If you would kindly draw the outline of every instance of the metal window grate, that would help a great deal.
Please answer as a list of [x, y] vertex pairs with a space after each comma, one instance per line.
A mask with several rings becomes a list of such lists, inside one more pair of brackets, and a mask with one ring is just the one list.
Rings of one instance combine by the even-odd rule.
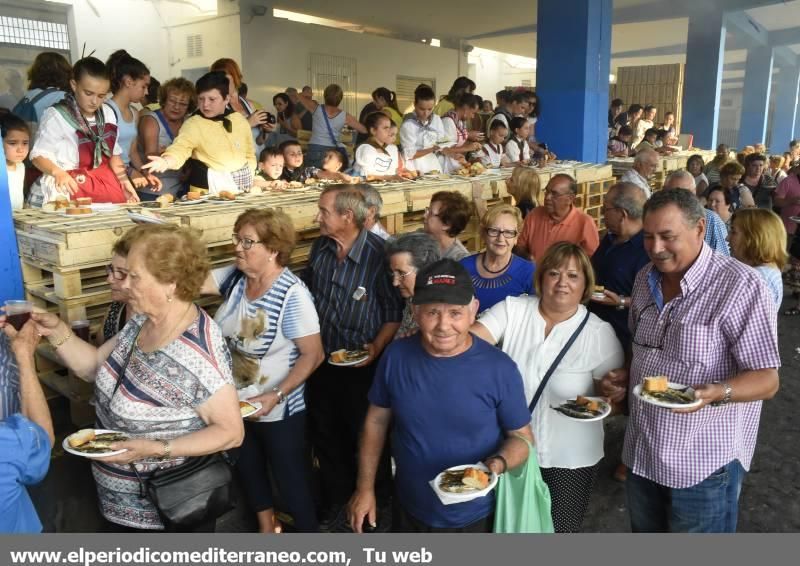
[[401, 113], [409, 112], [413, 110], [414, 94], [415, 89], [421, 84], [425, 84], [431, 87], [435, 93], [436, 83], [434, 78], [417, 77], [397, 75], [396, 78], [396, 84], [395, 88], [397, 100]]
[[186, 35], [186, 41], [187, 57], [201, 57], [203, 54], [203, 36], [199, 34]]
[[342, 88], [344, 95], [341, 108], [352, 115], [358, 115], [356, 94], [357, 88], [357, 60], [353, 58], [316, 53], [310, 53], [310, 80], [314, 95], [321, 97], [324, 90], [329, 84], [337, 84]]
[[41, 47], [65, 51], [70, 49], [68, 30], [66, 24], [5, 16], [0, 16], [0, 43]]

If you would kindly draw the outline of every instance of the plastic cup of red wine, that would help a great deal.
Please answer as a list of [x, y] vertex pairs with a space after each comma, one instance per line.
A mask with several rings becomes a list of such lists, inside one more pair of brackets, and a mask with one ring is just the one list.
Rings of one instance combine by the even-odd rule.
[[33, 306], [29, 301], [21, 300], [7, 300], [5, 303], [5, 311], [8, 323], [12, 325], [18, 332], [30, 318]]
[[89, 343], [90, 337], [90, 322], [87, 320], [79, 320], [71, 323], [71, 327], [74, 334], [79, 338]]

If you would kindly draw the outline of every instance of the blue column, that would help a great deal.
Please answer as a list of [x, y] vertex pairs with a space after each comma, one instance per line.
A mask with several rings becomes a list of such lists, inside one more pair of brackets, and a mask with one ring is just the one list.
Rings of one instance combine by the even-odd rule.
[[796, 137], [795, 131], [797, 122], [798, 108], [798, 88], [800, 84], [800, 69], [795, 66], [781, 66], [776, 79], [775, 103], [770, 148], [771, 153], [777, 154], [787, 151], [789, 142]]
[[715, 148], [717, 139], [718, 115], [724, 57], [725, 39], [726, 28], [722, 8], [712, 3], [697, 2], [692, 6], [689, 18], [683, 100], [681, 132], [694, 134], [693, 146], [709, 150]]
[[4, 150], [0, 142], [0, 304], [6, 300], [24, 298], [21, 271], [18, 251], [11, 210], [9, 189]]
[[758, 143], [765, 143], [773, 65], [773, 50], [771, 46], [760, 46], [748, 48], [745, 70], [744, 85], [738, 143], [739, 148]]
[[599, 163], [606, 163], [607, 126], [611, 41], [612, 0], [538, 0], [536, 92], [542, 104], [543, 113], [536, 127], [537, 138], [548, 145], [560, 158]]

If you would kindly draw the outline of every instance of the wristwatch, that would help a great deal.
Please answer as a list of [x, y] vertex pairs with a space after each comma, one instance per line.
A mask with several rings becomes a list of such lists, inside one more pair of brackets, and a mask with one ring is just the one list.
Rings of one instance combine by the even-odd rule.
[[727, 382], [717, 381], [713, 381], [714, 384], [721, 384], [724, 388], [724, 394], [722, 399], [718, 401], [711, 403], [712, 406], [720, 406], [728, 404], [732, 401], [732, 393], [733, 389], [731, 385]]
[[278, 398], [278, 404], [282, 404], [286, 401], [286, 397], [285, 395], [279, 387], [272, 387], [272, 392], [276, 393], [276, 394]]
[[625, 310], [627, 307], [626, 301], [625, 297], [620, 295], [619, 300], [620, 298], [620, 304], [615, 308], [618, 310]]

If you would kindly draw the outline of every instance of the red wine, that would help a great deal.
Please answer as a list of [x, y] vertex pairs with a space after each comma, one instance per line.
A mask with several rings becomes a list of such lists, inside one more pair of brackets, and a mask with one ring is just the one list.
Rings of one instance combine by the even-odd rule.
[[89, 343], [90, 337], [90, 329], [89, 325], [81, 325], [79, 326], [73, 326], [72, 329], [75, 335], [79, 338]]
[[29, 320], [31, 316], [31, 312], [23, 312], [21, 313], [11, 314], [7, 316], [7, 322], [13, 326], [17, 331], [21, 330], [25, 323]]

